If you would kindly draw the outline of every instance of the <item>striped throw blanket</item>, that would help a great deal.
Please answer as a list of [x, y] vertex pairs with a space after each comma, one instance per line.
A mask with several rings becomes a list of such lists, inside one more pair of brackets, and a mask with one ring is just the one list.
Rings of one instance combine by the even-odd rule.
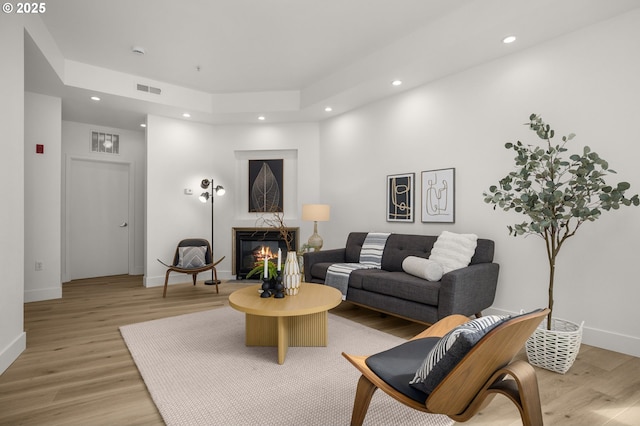
[[336, 288], [342, 292], [342, 299], [345, 300], [350, 276], [351, 272], [360, 269], [380, 269], [382, 256], [389, 233], [368, 233], [362, 246], [359, 259], [359, 263], [339, 263], [333, 264], [328, 268], [326, 277], [325, 284]]

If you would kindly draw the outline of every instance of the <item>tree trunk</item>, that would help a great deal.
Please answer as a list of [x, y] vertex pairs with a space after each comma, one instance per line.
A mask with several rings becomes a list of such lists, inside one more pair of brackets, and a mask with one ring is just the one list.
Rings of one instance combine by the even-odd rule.
[[549, 274], [548, 301], [548, 307], [550, 311], [547, 317], [547, 329], [551, 331], [552, 321], [552, 317], [554, 301], [553, 293], [554, 291], [555, 262], [556, 255], [554, 253], [549, 259], [549, 267], [550, 265]]

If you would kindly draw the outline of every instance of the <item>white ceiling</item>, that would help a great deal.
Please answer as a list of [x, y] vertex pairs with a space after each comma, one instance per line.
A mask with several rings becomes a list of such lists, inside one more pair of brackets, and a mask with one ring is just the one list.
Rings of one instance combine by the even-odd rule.
[[[378, 0], [48, 0], [42, 19], [65, 59], [190, 89], [206, 94], [234, 96], [267, 92], [277, 97], [280, 93], [297, 97], [296, 107], [261, 105], [262, 111], [248, 107], [242, 109], [214, 105], [211, 111], [196, 112], [192, 119], [212, 123], [256, 122], [257, 114], [264, 112], [268, 122], [320, 120], [390, 95], [523, 49], [640, 6], [635, 0]], [[59, 96], [63, 98], [63, 119], [136, 130], [148, 112], [179, 118], [185, 107], [160, 104], [104, 92], [100, 103], [87, 102], [91, 90], [62, 85], [34, 43], [28, 39], [25, 45], [26, 90]], [[518, 42], [504, 46], [500, 39], [509, 34], [518, 35]], [[132, 46], [142, 46], [146, 51], [145, 56], [132, 53]], [[405, 83], [396, 89], [389, 84], [396, 77]], [[333, 105], [333, 113], [324, 112], [324, 105]]]

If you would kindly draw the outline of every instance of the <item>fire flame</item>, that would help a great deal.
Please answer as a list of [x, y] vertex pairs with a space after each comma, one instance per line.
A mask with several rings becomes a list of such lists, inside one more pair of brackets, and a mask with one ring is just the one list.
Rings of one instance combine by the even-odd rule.
[[262, 246], [259, 252], [255, 254], [255, 256], [256, 262], [261, 261], [262, 261], [266, 258], [271, 259], [278, 257], [274, 255], [271, 250], [270, 247], [266, 246]]

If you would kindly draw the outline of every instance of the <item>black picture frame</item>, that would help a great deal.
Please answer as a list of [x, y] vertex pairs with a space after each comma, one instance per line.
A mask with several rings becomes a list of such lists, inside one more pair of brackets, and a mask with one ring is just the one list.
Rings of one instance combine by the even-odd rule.
[[283, 212], [283, 200], [284, 196], [283, 191], [283, 159], [266, 159], [264, 160], [249, 160], [248, 200], [249, 212], [263, 213], [266, 212]]
[[455, 168], [442, 169], [423, 171], [421, 177], [421, 221], [424, 223], [455, 223]]
[[414, 222], [414, 209], [415, 204], [414, 199], [414, 187], [415, 173], [404, 173], [406, 174], [387, 175], [386, 221], [391, 222]]

